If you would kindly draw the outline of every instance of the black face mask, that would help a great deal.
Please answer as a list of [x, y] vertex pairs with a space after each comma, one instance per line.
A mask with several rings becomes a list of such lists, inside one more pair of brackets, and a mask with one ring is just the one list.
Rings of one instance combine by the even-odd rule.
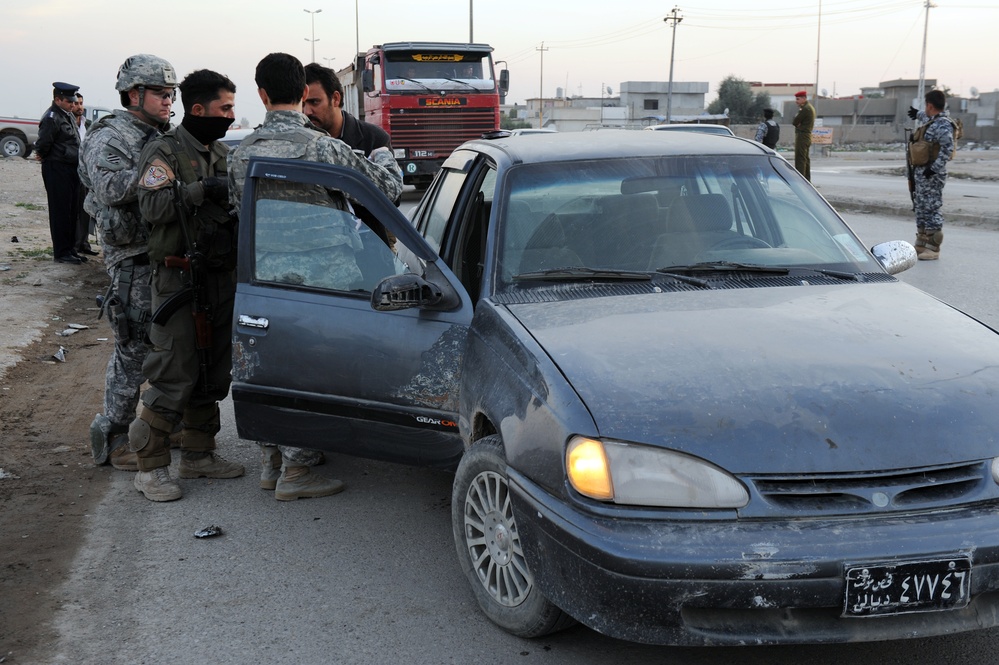
[[210, 116], [194, 116], [189, 114], [184, 116], [181, 125], [198, 141], [206, 145], [225, 136], [230, 125], [234, 122], [234, 118]]

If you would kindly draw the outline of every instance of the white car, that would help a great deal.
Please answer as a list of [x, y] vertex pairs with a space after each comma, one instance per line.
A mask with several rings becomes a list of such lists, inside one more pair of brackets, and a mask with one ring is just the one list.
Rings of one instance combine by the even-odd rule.
[[682, 131], [707, 133], [734, 136], [734, 133], [727, 126], [715, 124], [692, 124], [670, 124], [652, 125], [645, 127], [645, 130], [652, 131]]

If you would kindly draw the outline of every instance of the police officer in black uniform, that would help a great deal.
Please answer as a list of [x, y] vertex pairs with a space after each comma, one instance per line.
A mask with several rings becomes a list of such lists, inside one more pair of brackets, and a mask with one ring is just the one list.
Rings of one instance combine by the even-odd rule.
[[34, 145], [38, 158], [42, 160], [42, 176], [47, 195], [50, 228], [55, 262], [79, 265], [87, 260], [75, 251], [75, 235], [80, 182], [77, 170], [79, 158], [80, 138], [72, 111], [75, 103], [78, 86], [61, 82], [53, 82], [53, 104], [46, 112], [39, 123], [38, 138]]

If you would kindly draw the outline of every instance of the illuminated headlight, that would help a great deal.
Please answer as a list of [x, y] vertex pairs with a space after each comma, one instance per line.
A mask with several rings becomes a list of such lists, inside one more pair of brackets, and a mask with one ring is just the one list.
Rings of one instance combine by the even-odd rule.
[[405, 159], [406, 157], [406, 153], [404, 148], [393, 148], [393, 154], [394, 158], [398, 160]]
[[[687, 508], [739, 508], [748, 504], [749, 496], [744, 486], [733, 476], [713, 465], [683, 453], [646, 446], [610, 441], [603, 441], [575, 436], [569, 443], [566, 454], [566, 465], [569, 481], [575, 490], [588, 497], [617, 504]], [[999, 472], [999, 461], [993, 464], [993, 475]]]
[[993, 479], [999, 485], [999, 457], [994, 458], [991, 466], [991, 470]]

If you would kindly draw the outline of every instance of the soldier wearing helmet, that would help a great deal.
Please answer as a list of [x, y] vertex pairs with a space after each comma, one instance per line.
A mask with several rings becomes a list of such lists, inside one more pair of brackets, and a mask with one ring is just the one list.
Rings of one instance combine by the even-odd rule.
[[164, 59], [150, 54], [139, 54], [126, 59], [119, 69], [116, 86], [124, 108], [100, 119], [91, 126], [80, 148], [79, 175], [88, 192], [83, 208], [95, 219], [105, 264], [111, 283], [103, 303], [102, 313], [106, 313], [115, 338], [115, 346], [107, 367], [103, 411], [95, 417], [90, 429], [93, 456], [98, 465], [110, 460], [114, 468], [135, 471], [139, 468], [135, 453], [128, 449], [128, 428], [135, 416], [140, 387], [143, 383], [142, 364], [148, 352], [147, 340], [151, 317], [150, 264], [147, 247], [148, 233], [140, 218], [138, 199], [139, 157], [145, 143], [168, 129], [177, 82], [174, 68]]

